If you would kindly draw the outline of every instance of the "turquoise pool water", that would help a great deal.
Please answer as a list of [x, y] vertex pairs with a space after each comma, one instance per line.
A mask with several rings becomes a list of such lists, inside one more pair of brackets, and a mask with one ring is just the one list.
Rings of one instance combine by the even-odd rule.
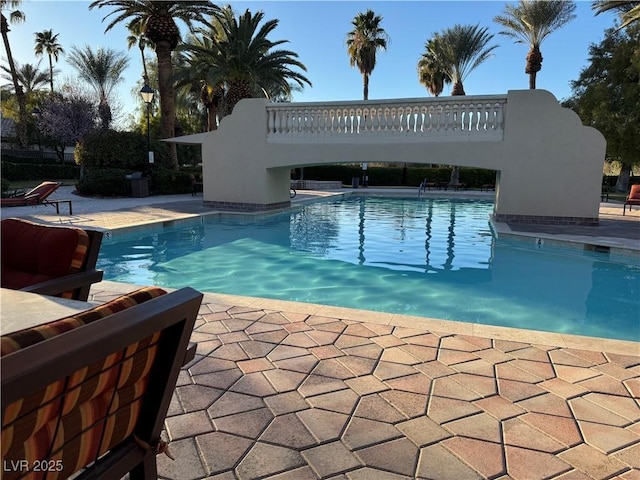
[[105, 271], [105, 279], [140, 284], [173, 287], [191, 286], [204, 291], [298, 301], [487, 324], [610, 338], [640, 341], [640, 262], [631, 258], [620, 261], [610, 260], [608, 254], [495, 239], [487, 221], [494, 205], [491, 201], [452, 199], [407, 199], [363, 196], [313, 203], [285, 213], [257, 217], [225, 216], [205, 219], [191, 225], [120, 235], [104, 242], [97, 266]]

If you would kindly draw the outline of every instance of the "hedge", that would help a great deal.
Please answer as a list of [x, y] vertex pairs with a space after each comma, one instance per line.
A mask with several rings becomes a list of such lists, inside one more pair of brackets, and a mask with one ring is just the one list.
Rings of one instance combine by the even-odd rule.
[[79, 178], [80, 174], [80, 167], [75, 165], [45, 164], [19, 163], [1, 161], [2, 176], [10, 181], [39, 180], [45, 179], [50, 180], [57, 180], [64, 179]]

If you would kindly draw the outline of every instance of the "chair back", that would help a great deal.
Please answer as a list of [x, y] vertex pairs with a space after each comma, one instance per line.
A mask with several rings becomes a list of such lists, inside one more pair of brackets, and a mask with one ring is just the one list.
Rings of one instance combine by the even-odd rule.
[[631, 186], [631, 187], [628, 199], [635, 200], [640, 200], [640, 184], [635, 184]]
[[25, 194], [25, 197], [29, 197], [37, 195], [38, 199], [38, 204], [48, 197], [58, 189], [62, 184], [58, 182], [45, 181]]

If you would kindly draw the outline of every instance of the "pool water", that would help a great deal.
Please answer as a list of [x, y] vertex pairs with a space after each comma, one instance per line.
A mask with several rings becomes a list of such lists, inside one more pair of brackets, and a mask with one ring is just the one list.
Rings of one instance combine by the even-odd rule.
[[298, 301], [469, 322], [627, 340], [640, 341], [640, 261], [634, 258], [614, 262], [607, 254], [494, 238], [489, 223], [493, 201], [453, 199], [425, 199], [363, 196], [321, 201], [283, 213], [257, 216], [233, 215], [209, 217], [191, 225], [118, 235], [104, 242], [97, 266], [105, 271], [105, 279], [130, 283], [171, 287], [191, 286], [202, 291]]

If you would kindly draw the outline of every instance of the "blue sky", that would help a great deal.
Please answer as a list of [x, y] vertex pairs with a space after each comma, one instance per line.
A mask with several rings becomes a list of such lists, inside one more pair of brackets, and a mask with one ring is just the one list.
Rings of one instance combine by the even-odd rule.
[[[298, 53], [300, 61], [307, 66], [307, 76], [313, 85], [294, 95], [294, 101], [362, 100], [362, 76], [357, 70], [350, 67], [345, 45], [346, 34], [351, 28], [351, 21], [356, 14], [370, 8], [383, 17], [382, 26], [391, 38], [389, 49], [378, 53], [376, 66], [370, 81], [369, 99], [426, 97], [428, 93], [417, 81], [416, 64], [424, 49], [425, 42], [433, 33], [456, 24], [479, 24], [495, 34], [492, 44], [499, 44], [492, 58], [470, 73], [464, 83], [467, 95], [502, 94], [511, 89], [528, 89], [528, 76], [523, 73], [528, 46], [513, 43], [512, 38], [497, 34], [501, 28], [493, 22], [494, 15], [501, 14], [507, 1], [308, 1], [230, 1], [237, 12], [263, 10], [267, 19], [279, 19], [279, 24], [270, 39], [290, 41], [284, 47]], [[118, 92], [123, 115], [132, 110], [138, 100], [136, 84], [143, 74], [138, 48], [127, 51], [125, 27], [119, 25], [107, 33], [102, 18], [113, 10], [107, 7], [88, 11], [88, 1], [25, 0], [20, 8], [26, 15], [26, 23], [11, 26], [10, 40], [14, 57], [19, 63], [37, 63], [34, 51], [35, 32], [50, 29], [59, 34], [58, 40], [67, 52], [74, 46], [110, 47], [127, 53], [131, 59]], [[605, 29], [612, 26], [616, 17], [612, 14], [593, 15], [589, 1], [577, 1], [577, 18], [548, 37], [542, 45], [543, 66], [538, 75], [537, 87], [551, 91], [559, 100], [571, 95], [569, 81], [577, 79], [581, 69], [587, 65], [589, 44], [602, 41]], [[63, 73], [59, 78], [74, 74], [63, 55], [55, 66]], [[48, 69], [48, 58], [43, 58], [41, 69]], [[147, 51], [148, 58], [155, 57], [155, 52]], [[450, 94], [450, 87], [445, 87], [444, 95]]]

